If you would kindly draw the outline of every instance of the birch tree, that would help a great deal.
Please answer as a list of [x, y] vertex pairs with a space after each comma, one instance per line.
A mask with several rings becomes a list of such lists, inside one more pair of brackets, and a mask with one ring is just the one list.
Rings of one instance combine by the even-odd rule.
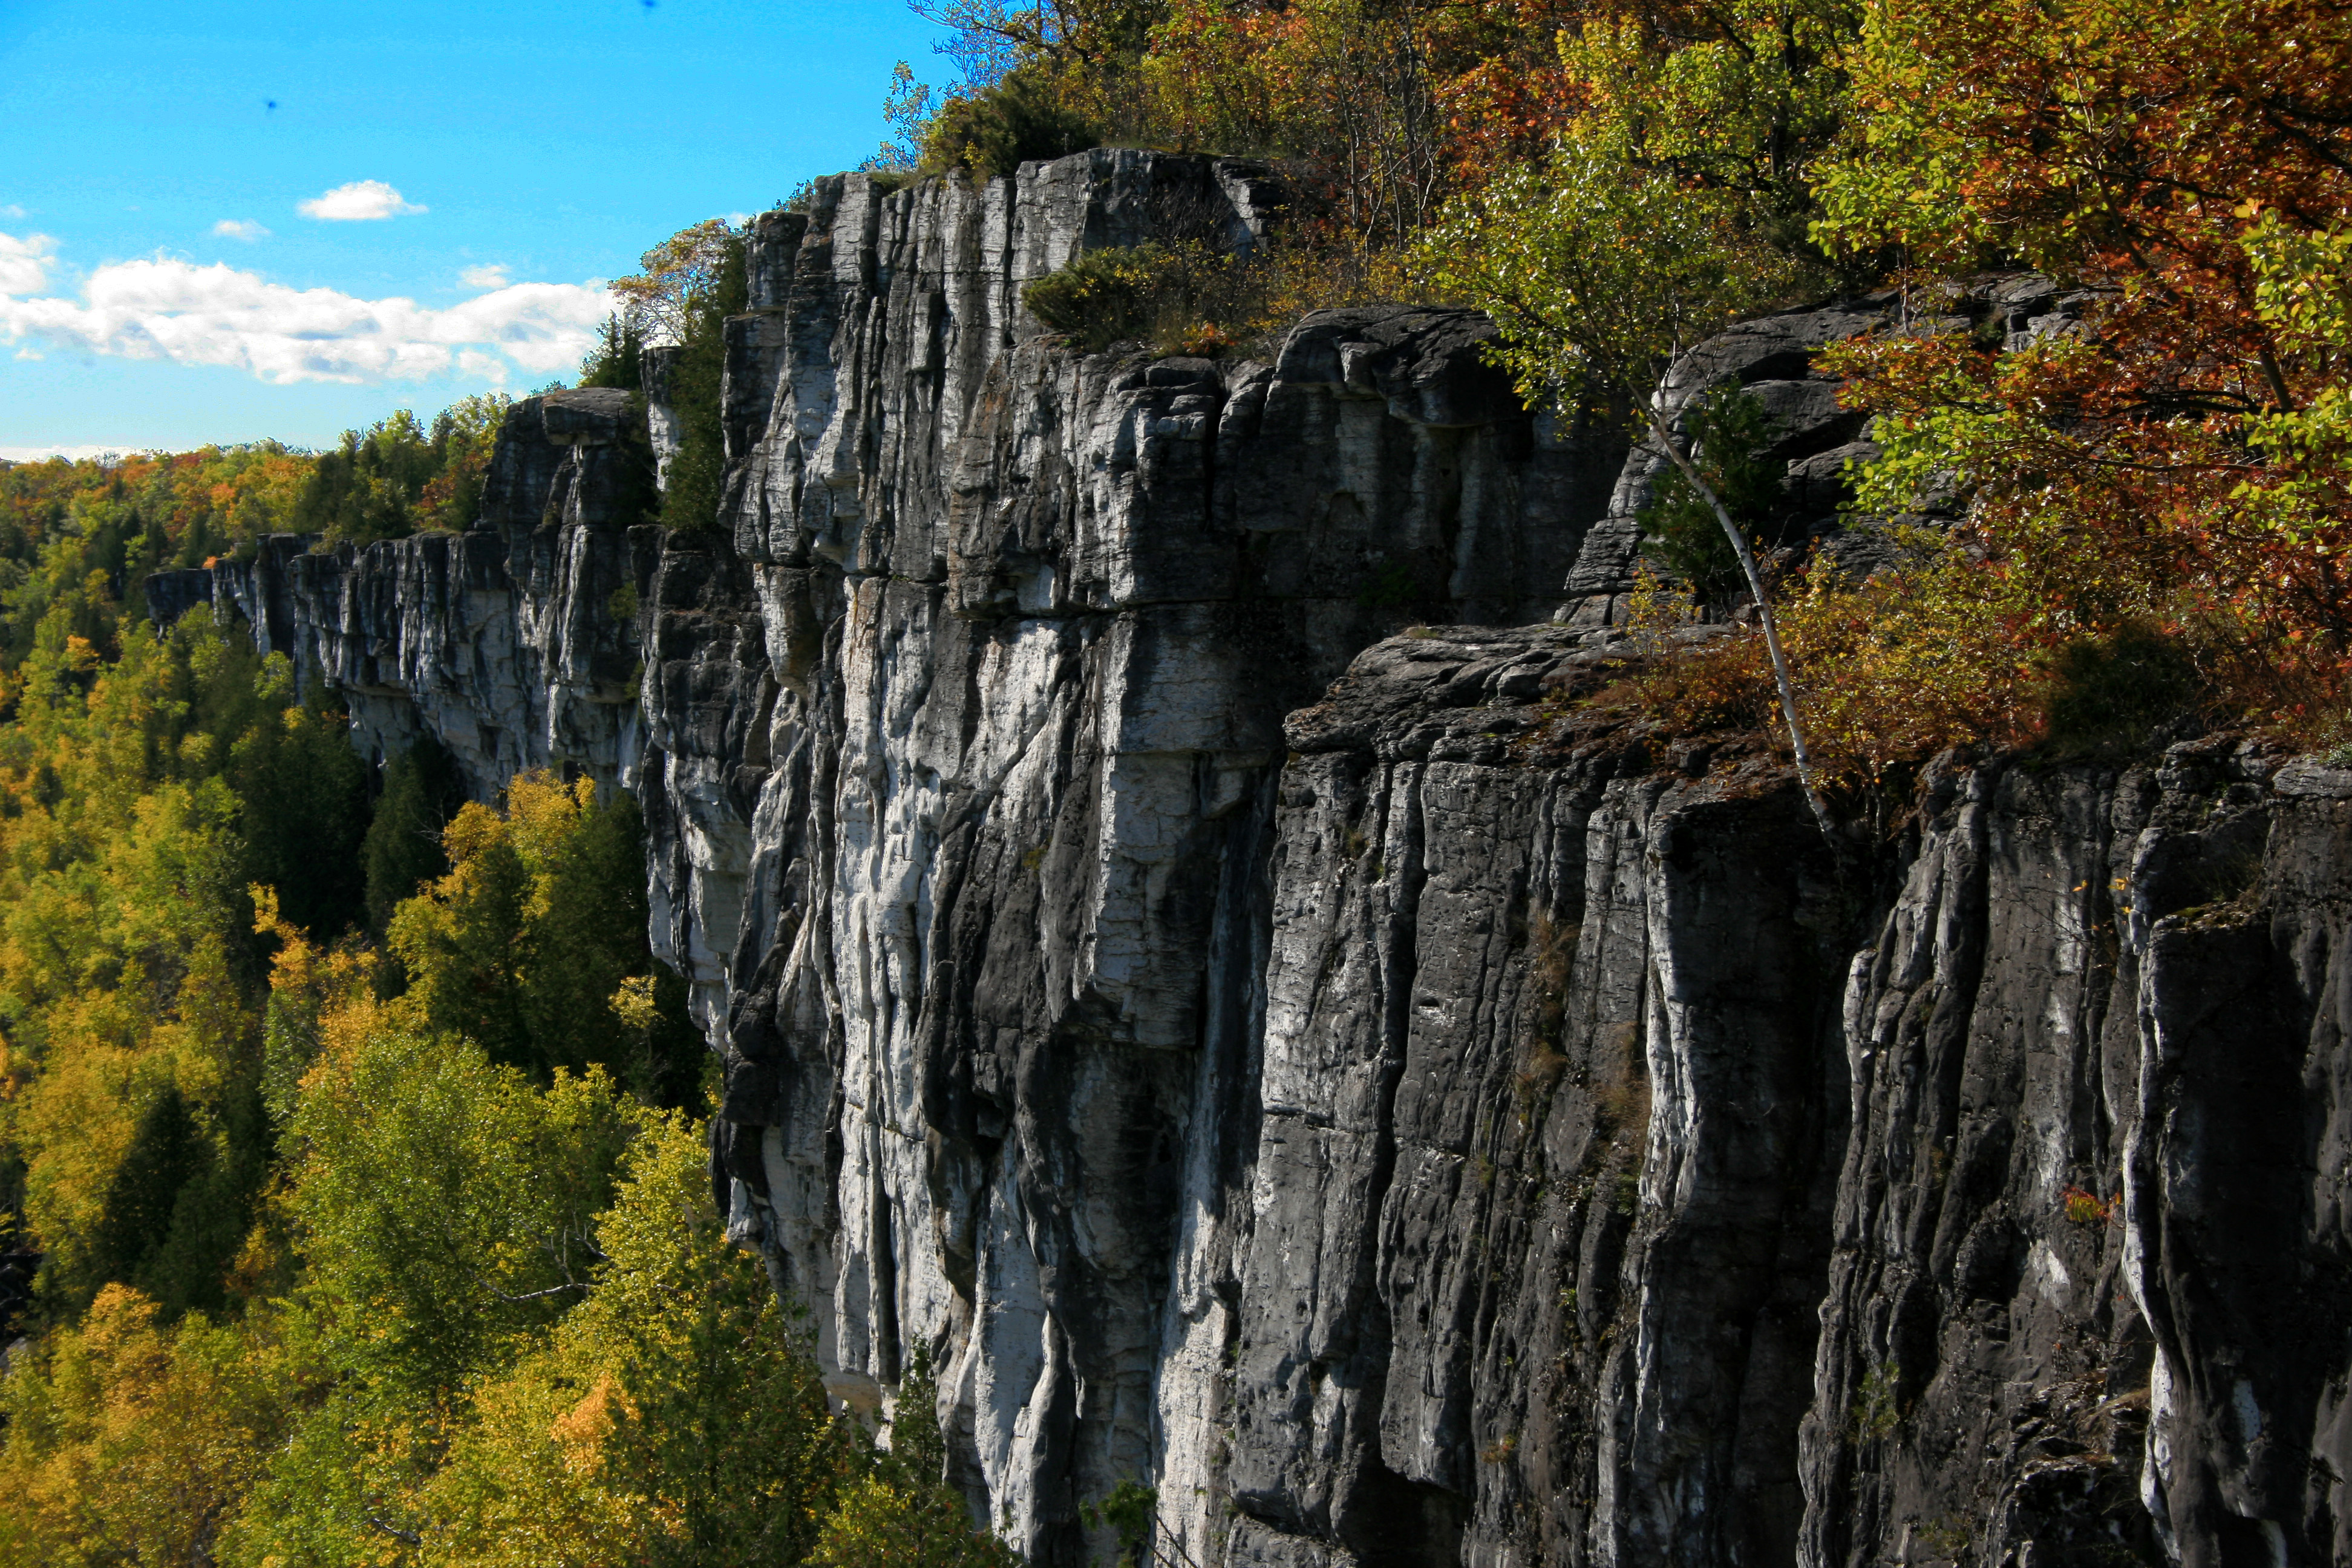
[[1513, 169], [1455, 205], [1424, 243], [1423, 253], [1434, 281], [1490, 314], [1502, 333], [1492, 353], [1532, 406], [1598, 405], [1612, 389], [1628, 394], [1643, 443], [1672, 463], [1719, 522], [1754, 599], [1801, 784], [1824, 837], [1835, 837], [1799, 715], [1794, 687], [1767, 588], [1749, 541], [1676, 430], [1668, 395], [1689, 350], [1735, 320], [1789, 295], [1802, 281], [1799, 264], [1750, 232], [1738, 194], [1676, 184], [1589, 145], [1564, 142], [1542, 165]]

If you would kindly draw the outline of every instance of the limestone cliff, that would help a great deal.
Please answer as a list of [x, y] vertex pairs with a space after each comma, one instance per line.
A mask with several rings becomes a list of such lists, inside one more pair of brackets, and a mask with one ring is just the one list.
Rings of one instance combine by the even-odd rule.
[[[1490, 327], [1459, 311], [1381, 307], [1311, 315], [1267, 363], [1072, 354], [1038, 334], [1018, 291], [1083, 248], [1181, 230], [1253, 246], [1277, 198], [1255, 165], [1100, 151], [985, 184], [821, 180], [806, 212], [757, 220], [749, 313], [730, 324], [726, 526], [682, 535], [632, 525], [670, 429], [656, 383], [649, 452], [617, 394], [559, 393], [517, 405], [478, 527], [329, 554], [278, 540], [256, 560], [152, 581], [159, 616], [209, 603], [343, 694], [370, 752], [430, 729], [486, 795], [522, 766], [574, 766], [638, 793], [649, 826], [656, 947], [685, 973], [726, 1079], [713, 1173], [731, 1227], [812, 1310], [835, 1388], [892, 1390], [913, 1344], [935, 1348], [957, 1478], [992, 1524], [1042, 1564], [1092, 1560], [1080, 1505], [1129, 1478], [1156, 1486], [1170, 1562], [1245, 1564], [2315, 1563], [2345, 1554], [2346, 1414], [2344, 934], [2352, 774], [2206, 742], [2132, 770], [1938, 763], [1901, 826], [1834, 861], [1770, 758], [1617, 731], [1573, 712], [1608, 640], [1652, 467], [1605, 435], [1529, 417], [1477, 351]], [[1671, 395], [1736, 375], [1773, 410], [1794, 538], [1833, 530], [1839, 470], [1863, 434], [1809, 366], [1810, 348], [1885, 318], [1884, 300], [1753, 322], [1710, 345]], [[2066, 302], [2028, 279], [1982, 286], [1956, 306], [2016, 333], [2063, 318]]]

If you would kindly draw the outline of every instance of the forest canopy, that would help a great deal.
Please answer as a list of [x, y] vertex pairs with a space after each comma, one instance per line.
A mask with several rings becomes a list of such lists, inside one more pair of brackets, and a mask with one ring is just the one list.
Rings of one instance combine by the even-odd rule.
[[829, 1409], [802, 1325], [756, 1260], [723, 1237], [707, 1172], [709, 1058], [684, 1011], [685, 985], [647, 951], [642, 827], [629, 800], [543, 773], [514, 779], [495, 801], [467, 800], [429, 745], [400, 760], [374, 802], [340, 710], [236, 630], [193, 615], [162, 634], [114, 606], [98, 574], [47, 610], [0, 696], [0, 1250], [40, 1261], [31, 1300], [0, 1301], [25, 1331], [0, 1377], [0, 1563], [496, 1563], [874, 1560], [915, 1539], [942, 1565], [1004, 1560], [911, 1452], [940, 1452], [919, 1396], [887, 1453], [856, 1418]]
[[404, 408], [362, 429], [346, 431], [336, 447], [316, 454], [271, 442], [112, 458], [0, 463], [0, 610], [14, 632], [8, 657], [21, 660], [30, 629], [64, 582], [79, 586], [91, 570], [105, 573], [110, 600], [121, 604], [149, 572], [202, 566], [217, 558], [249, 555], [259, 541], [276, 533], [310, 534], [329, 543], [365, 543], [427, 529], [463, 530], [477, 514], [484, 472], [510, 398], [496, 393], [466, 397], [425, 422]]

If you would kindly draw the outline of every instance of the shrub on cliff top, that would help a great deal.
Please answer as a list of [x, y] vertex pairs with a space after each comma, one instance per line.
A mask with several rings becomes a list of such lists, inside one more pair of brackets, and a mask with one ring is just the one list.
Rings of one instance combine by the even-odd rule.
[[1230, 254], [1204, 237], [1086, 252], [1055, 273], [1024, 288], [1023, 301], [1041, 322], [1086, 352], [1101, 352], [1118, 342], [1142, 341], [1160, 354], [1208, 358], [1249, 354], [1271, 359], [1292, 326], [1311, 310], [1396, 300], [1410, 290], [1393, 258], [1365, 258], [1306, 238]]
[[1089, 352], [1099, 352], [1116, 342], [1142, 337], [1153, 327], [1162, 295], [1170, 287], [1174, 258], [1168, 247], [1151, 244], [1135, 247], [1116, 247], [1084, 253], [1055, 272], [1024, 288], [1022, 300], [1043, 324]]
[[582, 365], [577, 385], [582, 388], [613, 388], [635, 393], [641, 390], [644, 334], [639, 323], [616, 312], [608, 316], [600, 331], [598, 342]]
[[2165, 724], [2179, 718], [2198, 700], [2202, 684], [2187, 645], [2151, 623], [2132, 619], [2104, 635], [2079, 638], [2057, 647], [2042, 662], [2043, 676], [2036, 692], [2051, 747], [2061, 755], [2106, 756], [2143, 746]]
[[1054, 159], [1100, 145], [1100, 136], [1084, 117], [1062, 106], [1051, 83], [1031, 71], [1016, 70], [992, 87], [948, 99], [929, 124], [920, 164], [922, 173], [936, 174], [961, 168], [979, 180], [1013, 174], [1024, 162]]

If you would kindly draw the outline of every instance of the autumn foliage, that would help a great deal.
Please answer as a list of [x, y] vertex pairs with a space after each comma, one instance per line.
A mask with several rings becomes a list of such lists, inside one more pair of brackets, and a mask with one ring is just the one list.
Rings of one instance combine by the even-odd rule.
[[[432, 853], [383, 856], [359, 876], [372, 813], [341, 712], [296, 691], [288, 662], [198, 614], [162, 636], [120, 608], [103, 572], [58, 584], [0, 695], [0, 1249], [32, 1248], [42, 1267], [32, 1302], [0, 1301], [10, 1352], [0, 1373], [0, 1563], [689, 1563], [800, 1560], [854, 1488], [863, 1520], [924, 1520], [940, 1563], [997, 1561], [968, 1527], [942, 1534], [936, 1479], [881, 1466], [866, 1429], [829, 1411], [802, 1328], [755, 1258], [724, 1239], [707, 1173], [705, 1054], [677, 982], [647, 952], [641, 832], [634, 813], [583, 781], [518, 778], [497, 802], [449, 803], [414, 757], [397, 831]], [[372, 923], [367, 882], [393, 906]]]
[[[1660, 239], [1744, 279], [1721, 289], [1695, 273], [1642, 306], [1702, 317], [1847, 289], [1898, 288], [1903, 325], [1826, 353], [1888, 455], [1862, 477], [1858, 517], [1914, 518], [1931, 490], [1960, 521], [1909, 542], [1901, 565], [1867, 586], [1781, 562], [1792, 643], [1811, 648], [1802, 685], [1842, 773], [1868, 779], [1925, 746], [2033, 742], [2088, 650], [2144, 633], [2171, 641], [2182, 710], [2319, 744], [2345, 740], [2352, 430], [2352, 18], [2321, 0], [1741, 0], [1710, 7], [1631, 0], [1555, 6], [1537, 0], [1073, 0], [1032, 7], [959, 0], [919, 8], [961, 29], [966, 56], [1050, 83], [1109, 141], [1275, 157], [1300, 193], [1276, 255], [1331, 302], [1437, 289], [1496, 312], [1514, 370], [1535, 396], [1580, 395], [1599, 380], [1638, 396], [1660, 367], [1565, 348], [1583, 320], [1661, 268]], [[2066, 303], [2025, 343], [1955, 320], [1947, 279], [1988, 268], [2040, 271]], [[1249, 298], [1244, 342], [1266, 342], [1279, 313]]]
[[[2321, 744], [2339, 742], [2352, 632], [2344, 554], [2352, 539], [2346, 396], [2352, 384], [2352, 250], [2344, 215], [2352, 208], [2352, 16], [2330, 5], [2104, 0], [2059, 7], [1926, 5], [1890, 0], [1872, 9], [1855, 61], [1853, 132], [1822, 176], [1820, 235], [1832, 246], [1893, 247], [1914, 269], [2001, 259], [2036, 267], [2076, 291], [2080, 318], [2011, 353], [1954, 331], [1910, 331], [1843, 345], [1826, 354], [1889, 452], [1864, 483], [1864, 504], [1896, 512], [1937, 475], [1958, 478], [1968, 515], [1957, 541], [1972, 561], [1944, 591], [1905, 598], [1903, 614], [2006, 623], [1984, 680], [2022, 698], [2066, 645], [2145, 624], [2177, 640], [2215, 711]], [[1921, 316], [1937, 313], [1935, 284], [1909, 285]]]

